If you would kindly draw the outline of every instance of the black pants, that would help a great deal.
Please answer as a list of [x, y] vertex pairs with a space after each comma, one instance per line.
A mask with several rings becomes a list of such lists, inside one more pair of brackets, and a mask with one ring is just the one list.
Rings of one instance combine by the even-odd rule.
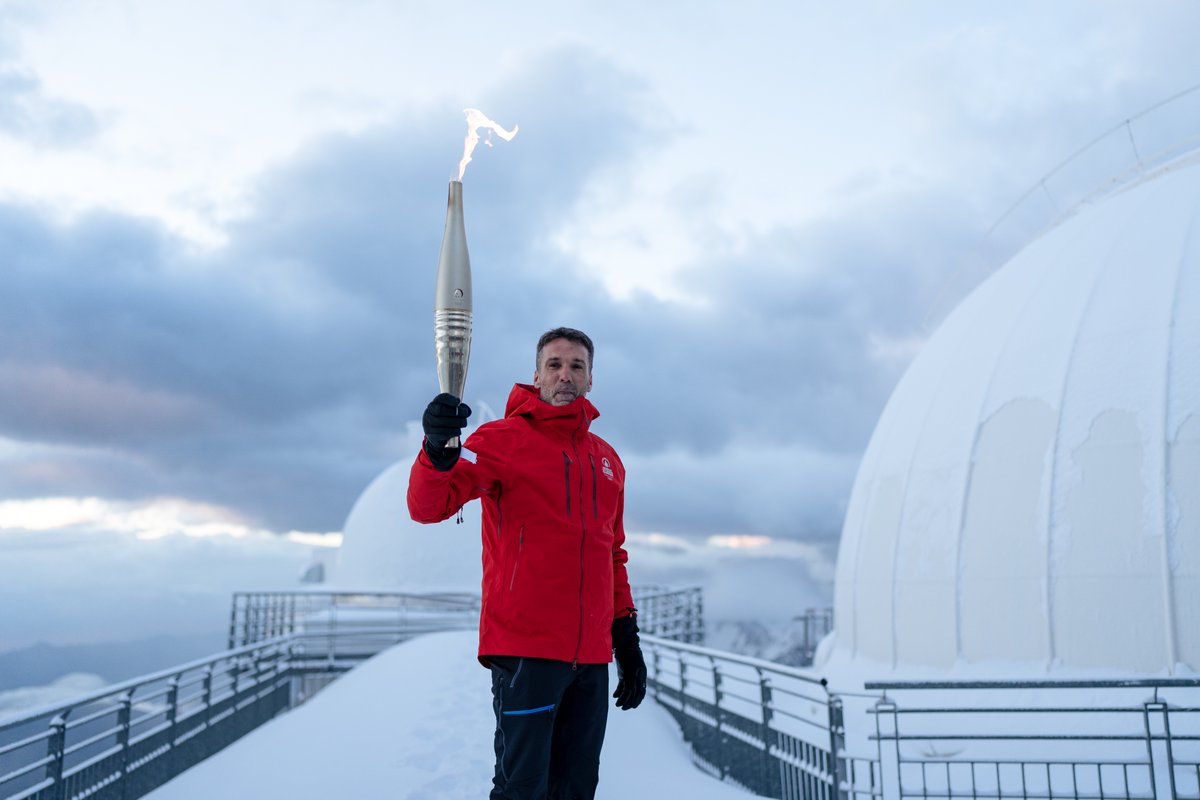
[[491, 655], [493, 706], [496, 717], [495, 749], [497, 762], [490, 800], [593, 800], [598, 781], [599, 759], [606, 726], [608, 707], [608, 664], [573, 665], [563, 661]]

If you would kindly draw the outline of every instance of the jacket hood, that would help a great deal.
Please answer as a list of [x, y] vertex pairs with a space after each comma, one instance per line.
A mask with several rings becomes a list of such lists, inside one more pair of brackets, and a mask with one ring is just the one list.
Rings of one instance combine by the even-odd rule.
[[538, 388], [532, 385], [517, 383], [513, 387], [508, 398], [504, 417], [528, 416], [536, 420], [547, 420], [562, 418], [576, 420], [581, 417], [585, 428], [593, 420], [599, 416], [599, 410], [585, 397], [579, 397], [564, 406], [556, 406], [542, 400]]

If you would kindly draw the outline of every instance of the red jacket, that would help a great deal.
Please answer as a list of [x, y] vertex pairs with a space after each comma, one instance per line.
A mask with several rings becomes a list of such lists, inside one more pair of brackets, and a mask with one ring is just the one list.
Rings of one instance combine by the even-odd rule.
[[463, 445], [477, 456], [474, 464], [463, 457], [448, 473], [435, 470], [422, 448], [412, 468], [407, 498], [412, 519], [426, 524], [447, 519], [474, 497], [482, 500], [483, 571], [479, 655], [483, 663], [488, 655], [513, 655], [585, 663], [606, 663], [612, 660], [611, 625], [614, 618], [629, 613], [633, 606], [626, 570], [623, 523], [624, 468], [613, 447], [589, 431], [590, 422], [600, 414], [585, 397], [559, 407], [542, 401], [535, 387], [517, 383], [510, 394], [504, 418], [480, 426]]

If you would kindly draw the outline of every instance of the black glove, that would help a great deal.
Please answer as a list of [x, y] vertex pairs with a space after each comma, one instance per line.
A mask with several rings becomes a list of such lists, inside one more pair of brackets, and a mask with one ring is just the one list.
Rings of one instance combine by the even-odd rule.
[[458, 460], [461, 453], [461, 447], [446, 448], [446, 443], [455, 436], [460, 436], [471, 412], [470, 407], [463, 403], [456, 397], [448, 393], [441, 393], [430, 402], [423, 415], [422, 422], [425, 435], [424, 450], [435, 468], [441, 471], [450, 471]]
[[640, 647], [636, 617], [632, 614], [612, 620], [612, 637], [619, 678], [617, 688], [613, 694], [618, 708], [625, 710], [636, 708], [645, 697], [647, 686], [647, 672], [645, 663]]

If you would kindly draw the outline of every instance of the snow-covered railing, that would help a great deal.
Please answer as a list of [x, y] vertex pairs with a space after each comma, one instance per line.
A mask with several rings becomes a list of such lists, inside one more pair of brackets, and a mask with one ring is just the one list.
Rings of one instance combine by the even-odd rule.
[[1091, 202], [1196, 149], [1200, 142], [1200, 128], [1196, 122], [1200, 113], [1200, 83], [1148, 107], [1106, 130], [1055, 166], [1021, 196], [991, 227], [989, 235], [1021, 214], [1042, 219], [1060, 220], [1080, 205]]
[[824, 682], [805, 671], [771, 662], [643, 635], [652, 696], [675, 717], [699, 767], [718, 778], [771, 798], [864, 799], [882, 797], [877, 752], [851, 755], [846, 744], [843, 698], [829, 695]]
[[674, 716], [698, 766], [719, 778], [768, 797], [831, 800], [996, 798], [1098, 800], [1200, 800], [1200, 677], [1099, 681], [867, 682], [864, 692], [831, 693], [825, 680], [808, 671], [644, 635], [652, 696]]
[[[472, 628], [478, 623], [479, 598], [471, 594], [313, 591], [236, 592], [231, 607], [228, 650], [196, 661], [112, 686], [72, 700], [0, 721], [0, 800], [74, 800], [140, 797], [307, 697], [349, 669], [394, 644], [427, 632]], [[704, 633], [700, 589], [674, 590], [660, 586], [634, 587], [642, 628], [668, 636], [701, 640]]]
[[813, 663], [817, 648], [822, 640], [833, 630], [833, 611], [832, 607], [807, 608], [802, 614], [795, 617], [793, 621], [800, 623], [800, 639], [798, 646], [801, 660], [790, 662], [795, 665], [809, 666]]
[[360, 660], [412, 635], [423, 631], [473, 626], [477, 621], [480, 597], [465, 593], [416, 593], [371, 591], [335, 591], [315, 589], [302, 591], [235, 592], [231, 604], [228, 640], [229, 648], [281, 635], [301, 634], [313, 644], [322, 639], [337, 644], [339, 651]]
[[703, 644], [705, 635], [702, 590], [697, 587], [674, 589], [663, 586], [633, 586], [634, 601], [638, 609], [638, 627], [642, 633], [665, 639], [694, 644]]
[[0, 798], [7, 800], [73, 800], [140, 797], [304, 699], [342, 673], [393, 644], [426, 632], [475, 627], [478, 615], [478, 598], [468, 595], [309, 591], [235, 593], [230, 617], [229, 650], [184, 665], [118, 684], [64, 703], [0, 721]]
[[871, 682], [866, 688], [886, 693], [870, 712], [875, 716], [874, 738], [879, 744], [886, 797], [974, 798], [979, 797], [1030, 798], [1200, 800], [1200, 678], [1109, 681]]
[[234, 649], [167, 670], [111, 686], [73, 700], [0, 721], [0, 796], [9, 800], [58, 800], [92, 798], [138, 798], [287, 709], [292, 704], [291, 637], [281, 637]]
[[[265, 592], [236, 592], [232, 599], [227, 646], [234, 647], [281, 635], [300, 634], [311, 653], [323, 652], [326, 657], [360, 661], [400, 641], [426, 631], [476, 627], [480, 605], [480, 596], [466, 593], [428, 593], [337, 591], [316, 589], [299, 591]], [[633, 589], [640, 630], [662, 638], [701, 644], [704, 639], [703, 603], [701, 590], [697, 586], [678, 589], [660, 585], [636, 585]]]
[[926, 328], [931, 331], [976, 285], [1034, 238], [1051, 229], [1084, 208], [1151, 175], [1197, 157], [1200, 138], [1200, 83], [1185, 89], [1109, 127], [1047, 172], [1024, 192], [988, 228], [974, 256], [965, 260], [956, 274], [950, 277], [926, 314]]
[[428, 632], [476, 628], [478, 622], [479, 596], [465, 593], [417, 593], [370, 591], [336, 591], [314, 589], [310, 590], [269, 592], [236, 592], [232, 598], [229, 629], [229, 646], [245, 645], [276, 636], [289, 636], [293, 651], [292, 675], [297, 679], [297, 701], [301, 702], [345, 672], [391, 646]]

